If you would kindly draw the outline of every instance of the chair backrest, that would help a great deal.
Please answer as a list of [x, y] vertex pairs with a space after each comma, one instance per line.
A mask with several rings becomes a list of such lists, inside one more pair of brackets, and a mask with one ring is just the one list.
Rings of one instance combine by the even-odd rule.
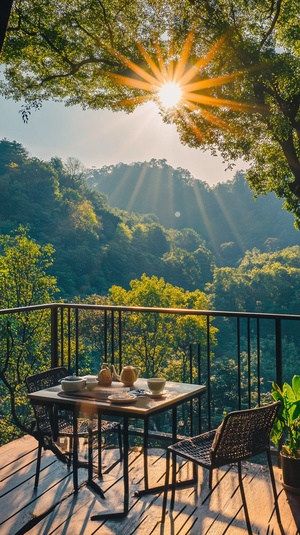
[[30, 393], [38, 391], [47, 388], [58, 385], [60, 380], [68, 375], [68, 370], [64, 367], [57, 367], [52, 369], [51, 369], [29, 376], [25, 379], [28, 390]]
[[[36, 392], [40, 390], [58, 385], [60, 380], [68, 375], [68, 370], [64, 367], [58, 367], [56, 368], [50, 369], [36, 374], [31, 376], [26, 377], [25, 381], [27, 388], [30, 393]], [[39, 431], [45, 434], [51, 434], [51, 428], [49, 415], [48, 411], [46, 407], [42, 405], [34, 404], [33, 408], [37, 424], [38, 430]]]
[[251, 457], [267, 451], [270, 446], [270, 434], [280, 403], [281, 402], [275, 402], [267, 405], [251, 409], [236, 411], [227, 414], [219, 430], [212, 453], [212, 461], [214, 465], [219, 466]]

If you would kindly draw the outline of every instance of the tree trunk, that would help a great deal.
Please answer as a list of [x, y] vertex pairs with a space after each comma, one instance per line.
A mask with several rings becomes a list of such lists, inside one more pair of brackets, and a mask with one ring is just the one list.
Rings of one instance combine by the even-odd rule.
[[8, 23], [11, 10], [13, 2], [13, 0], [2, 0], [1, 12], [0, 21], [0, 50], [1, 52], [2, 48]]

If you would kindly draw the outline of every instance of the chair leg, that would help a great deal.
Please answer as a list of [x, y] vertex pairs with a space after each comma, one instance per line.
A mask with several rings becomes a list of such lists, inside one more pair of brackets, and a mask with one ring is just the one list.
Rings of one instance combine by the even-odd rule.
[[172, 474], [171, 493], [171, 497], [170, 508], [172, 512], [174, 508], [175, 497], [176, 481], [176, 454], [174, 453], [172, 453]]
[[38, 443], [38, 451], [36, 465], [36, 470], [35, 479], [34, 488], [37, 488], [39, 480], [39, 476], [40, 470], [41, 461], [42, 447], [43, 447], [41, 442], [39, 440]]
[[92, 483], [93, 477], [93, 432], [92, 434], [93, 421], [91, 420], [89, 421], [88, 430], [88, 481]]
[[279, 508], [278, 503], [278, 497], [277, 493], [275, 480], [272, 462], [271, 459], [271, 454], [269, 450], [267, 450], [267, 454], [268, 464], [271, 482], [274, 498], [274, 502], [277, 519], [279, 526], [282, 526]]
[[72, 462], [72, 458], [74, 445], [74, 441], [72, 436], [70, 436], [69, 439], [69, 447], [68, 458], [68, 462], [67, 464], [70, 469]]
[[213, 470], [209, 470], [209, 489], [212, 490], [212, 482], [213, 474]]
[[253, 535], [247, 506], [243, 483], [242, 478], [242, 474], [241, 463], [239, 460], [238, 465], [238, 470], [239, 484], [244, 510], [246, 522], [248, 533], [249, 535]]
[[165, 484], [163, 500], [162, 511], [161, 523], [164, 524], [165, 520], [166, 512], [167, 498], [169, 483], [170, 462], [170, 453], [168, 449], [167, 448], [166, 457], [166, 469]]
[[101, 416], [102, 415], [98, 414], [98, 477], [100, 478], [104, 477], [102, 475], [102, 429], [101, 431], [102, 421]]

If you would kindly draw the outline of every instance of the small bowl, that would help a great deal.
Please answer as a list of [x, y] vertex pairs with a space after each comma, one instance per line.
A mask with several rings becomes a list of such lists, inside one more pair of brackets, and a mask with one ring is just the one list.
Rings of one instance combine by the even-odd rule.
[[149, 389], [153, 394], [157, 394], [163, 391], [164, 388], [166, 383], [166, 379], [162, 378], [150, 378], [148, 379], [147, 380], [147, 384]]
[[80, 377], [73, 376], [69, 376], [61, 380], [61, 382], [62, 390], [67, 392], [74, 391], [78, 391], [82, 390], [85, 386], [86, 382], [86, 380]]
[[98, 382], [95, 378], [95, 380], [87, 380], [86, 385], [87, 390], [91, 391], [98, 387]]

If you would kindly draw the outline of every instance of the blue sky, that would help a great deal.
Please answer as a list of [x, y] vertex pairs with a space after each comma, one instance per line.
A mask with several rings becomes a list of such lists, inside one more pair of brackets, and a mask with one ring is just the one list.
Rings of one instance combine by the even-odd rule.
[[59, 156], [64, 162], [69, 157], [76, 157], [87, 167], [98, 167], [115, 164], [120, 162], [129, 163], [165, 158], [171, 167], [188, 169], [195, 178], [200, 179], [211, 185], [229, 180], [233, 177], [238, 170], [245, 169], [245, 164], [241, 161], [237, 162], [233, 171], [226, 170], [226, 166], [220, 157], [213, 157], [207, 152], [203, 153], [198, 149], [191, 149], [181, 144], [175, 126], [163, 124], [154, 103], [149, 103], [139, 107], [132, 114], [116, 113], [106, 110], [93, 111], [89, 110], [84, 111], [79, 107], [65, 107], [62, 103], [50, 102], [44, 103], [41, 110], [32, 112], [28, 124], [24, 124], [19, 111], [22, 104], [0, 98], [0, 139], [6, 138], [10, 141], [14, 140], [22, 144], [29, 152], [33, 156], [43, 160], [48, 160], [53, 156]]

